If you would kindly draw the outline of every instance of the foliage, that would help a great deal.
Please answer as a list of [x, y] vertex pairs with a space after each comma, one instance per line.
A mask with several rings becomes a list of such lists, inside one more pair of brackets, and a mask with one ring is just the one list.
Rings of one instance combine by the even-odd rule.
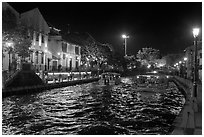
[[148, 65], [148, 64], [152, 65], [155, 64], [156, 59], [160, 58], [160, 54], [159, 50], [151, 48], [142, 48], [142, 49], [138, 51], [137, 56], [138, 60], [144, 65]]
[[[2, 50], [7, 52], [8, 51], [13, 53], [16, 54], [23, 59], [24, 59], [30, 55], [30, 49], [29, 51], [31, 44], [32, 41], [28, 34], [28, 29], [20, 24], [21, 23], [17, 23], [17, 21], [16, 16], [12, 13], [10, 9], [7, 8], [6, 10], [3, 10], [2, 16], [3, 14], [2, 21], [2, 27], [3, 25], [2, 32], [2, 42], [3, 47]], [[8, 47], [7, 45], [8, 41], [10, 43], [12, 43], [12, 47]]]
[[141, 64], [136, 58], [133, 54], [132, 56], [128, 56], [126, 57], [127, 67], [133, 69], [139, 68]]
[[92, 69], [98, 69], [98, 67], [101, 69], [105, 67], [105, 65], [107, 65], [111, 64], [112, 61], [110, 60], [112, 57], [112, 52], [111, 45], [109, 44], [104, 44], [100, 43], [93, 38], [90, 34], [86, 33], [72, 33], [68, 35], [66, 34], [63, 35], [64, 39], [65, 39], [72, 42], [80, 45], [81, 47], [81, 63], [82, 61], [81, 67], [85, 67], [88, 66]]
[[165, 56], [162, 58], [166, 60], [166, 64], [169, 66], [173, 66], [177, 61], [178, 63], [178, 60], [183, 59], [181, 58], [185, 55], [183, 54], [169, 54]]

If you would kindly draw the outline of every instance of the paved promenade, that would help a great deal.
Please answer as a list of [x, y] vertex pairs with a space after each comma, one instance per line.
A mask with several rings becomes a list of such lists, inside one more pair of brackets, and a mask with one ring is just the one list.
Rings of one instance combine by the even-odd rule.
[[[191, 81], [178, 77], [175, 78], [178, 80], [179, 80], [180, 84], [186, 92], [187, 94], [187, 101], [185, 105], [183, 111], [182, 109], [181, 115], [177, 117], [175, 125], [176, 127], [172, 134], [175, 135], [202, 135], [202, 84], [200, 83], [198, 84], [197, 89], [197, 97], [196, 99], [192, 99], [192, 95], [193, 85]], [[194, 101], [195, 100], [196, 103], [193, 103]]]

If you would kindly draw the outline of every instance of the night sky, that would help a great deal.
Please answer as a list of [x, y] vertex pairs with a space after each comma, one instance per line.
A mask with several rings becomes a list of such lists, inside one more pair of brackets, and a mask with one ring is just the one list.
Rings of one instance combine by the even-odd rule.
[[46, 2], [44, 3], [40, 2], [30, 3], [32, 2], [24, 3], [20, 2], [12, 3], [10, 5], [20, 13], [30, 10], [34, 8], [38, 7], [43, 16], [47, 22], [64, 31], [68, 29], [68, 24], [70, 24], [70, 32], [88, 32], [98, 41], [102, 43], [111, 43], [115, 49], [122, 51], [123, 45], [123, 40], [121, 36], [124, 32], [130, 36], [127, 43], [127, 50], [128, 54], [136, 54], [138, 50], [144, 47], [152, 47], [160, 50], [163, 55], [171, 53], [182, 53], [185, 48], [193, 44], [192, 27], [202, 27], [202, 2], [196, 2], [148, 2], [78, 2], [74, 3], [70, 2]]

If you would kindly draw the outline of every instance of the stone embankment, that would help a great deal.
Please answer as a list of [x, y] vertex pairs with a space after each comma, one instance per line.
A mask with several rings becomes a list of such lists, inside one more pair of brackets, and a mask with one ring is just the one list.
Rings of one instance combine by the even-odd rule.
[[29, 93], [38, 92], [55, 88], [57, 88], [79, 84], [87, 83], [97, 81], [100, 79], [97, 77], [88, 77], [84, 79], [78, 79], [74, 80], [74, 79], [66, 81], [61, 80], [61, 81], [56, 82], [52, 83], [48, 83], [48, 84], [41, 79], [31, 68], [30, 64], [24, 64], [21, 70], [20, 70], [8, 80], [6, 82], [3, 87], [2, 92], [2, 96], [5, 97], [13, 95], [17, 95]]
[[74, 85], [88, 83], [92, 82], [97, 81], [100, 79], [98, 78], [88, 78], [90, 79], [85, 79], [69, 81], [57, 83], [53, 83], [40, 85], [27, 86], [23, 86], [14, 88], [15, 87], [11, 88], [7, 88], [2, 90], [3, 92], [2, 91], [2, 96], [5, 97], [13, 95], [20, 95], [29, 93], [40, 92], [45, 90], [49, 90], [51, 89], [64, 87], [68, 86], [72, 86]]

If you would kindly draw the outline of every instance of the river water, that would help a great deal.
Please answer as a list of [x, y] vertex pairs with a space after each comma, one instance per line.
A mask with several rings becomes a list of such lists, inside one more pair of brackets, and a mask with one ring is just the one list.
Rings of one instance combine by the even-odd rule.
[[106, 87], [100, 86], [97, 82], [61, 88], [34, 94], [8, 97], [3, 99], [2, 104], [2, 131], [4, 135], [15, 135], [19, 134], [28, 135], [61, 135], [65, 134], [88, 135], [92, 134], [99, 135], [120, 135], [124, 134], [128, 135], [135, 134], [169, 134], [173, 129], [172, 123], [181, 110], [185, 101], [183, 95], [178, 90], [174, 83], [169, 82], [169, 87], [163, 90], [147, 91], [138, 91], [137, 86], [131, 78], [128, 78], [129, 81], [113, 87]]

